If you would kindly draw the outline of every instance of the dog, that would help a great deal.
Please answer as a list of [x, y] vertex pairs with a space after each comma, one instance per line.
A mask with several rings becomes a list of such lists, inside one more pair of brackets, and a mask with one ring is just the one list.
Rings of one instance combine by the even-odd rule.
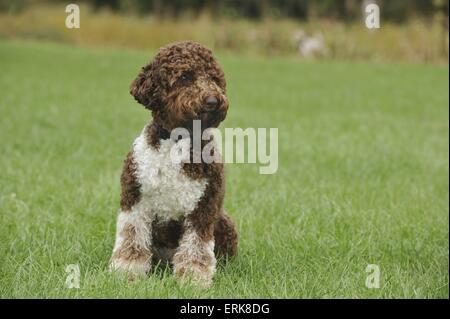
[[[163, 262], [170, 264], [176, 277], [202, 287], [210, 287], [216, 268], [216, 257], [223, 256], [225, 260], [237, 253], [238, 235], [234, 224], [223, 208], [225, 185], [223, 164], [218, 160], [211, 163], [186, 161], [182, 163], [171, 161], [170, 150], [176, 145], [191, 140], [186, 138], [178, 139], [171, 138], [170, 132], [176, 128], [184, 128], [191, 133], [194, 119], [200, 121], [202, 128], [215, 128], [225, 119], [229, 106], [226, 94], [226, 83], [223, 71], [209, 49], [194, 41], [181, 41], [161, 48], [151, 62], [143, 68], [131, 85], [130, 92], [135, 99], [152, 113], [152, 120], [144, 128], [135, 141], [125, 160], [121, 177], [121, 209], [117, 221], [116, 238], [109, 269], [124, 271], [133, 276], [146, 276], [152, 264]], [[192, 159], [192, 146], [189, 155]]]

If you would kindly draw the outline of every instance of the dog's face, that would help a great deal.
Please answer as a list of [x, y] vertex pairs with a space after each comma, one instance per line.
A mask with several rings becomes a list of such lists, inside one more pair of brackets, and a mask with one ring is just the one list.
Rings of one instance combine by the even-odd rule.
[[225, 119], [228, 108], [228, 101], [226, 95], [226, 84], [223, 71], [212, 55], [211, 51], [198, 43], [187, 41], [172, 44], [166, 47], [161, 48], [149, 65], [145, 66], [131, 85], [130, 92], [137, 101], [152, 111], [154, 121], [169, 131], [177, 127], [191, 128], [193, 120], [198, 119], [202, 121], [202, 129], [209, 127], [216, 127]]

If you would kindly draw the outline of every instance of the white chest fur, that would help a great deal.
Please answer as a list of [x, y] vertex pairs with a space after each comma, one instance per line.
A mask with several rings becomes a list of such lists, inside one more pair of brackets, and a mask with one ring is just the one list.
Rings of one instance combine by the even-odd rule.
[[196, 208], [198, 202], [203, 194], [207, 184], [206, 180], [193, 180], [186, 176], [182, 170], [182, 164], [172, 160], [171, 155], [171, 149], [178, 143], [185, 143], [189, 141], [181, 140], [177, 142], [169, 139], [160, 141], [160, 145], [158, 149], [151, 147], [147, 141], [144, 130], [141, 134], [135, 141], [133, 147], [134, 160], [136, 164], [136, 177], [141, 186], [141, 200], [138, 205], [147, 213], [151, 215], [157, 215], [162, 218], [167, 219], [177, 219], [190, 213]]

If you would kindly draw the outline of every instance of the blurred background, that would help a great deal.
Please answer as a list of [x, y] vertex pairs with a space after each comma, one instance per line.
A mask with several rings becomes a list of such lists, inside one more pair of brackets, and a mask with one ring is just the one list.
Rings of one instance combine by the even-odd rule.
[[[324, 0], [192, 0], [116, 0], [68, 1], [54, 0], [50, 1], [22, 0], [14, 1], [0, 0], [0, 38], [18, 38], [62, 42], [93, 46], [122, 47], [136, 49], [155, 49], [172, 41], [184, 39], [196, 40], [218, 51], [249, 55], [276, 56], [292, 56], [301, 58], [432, 63], [448, 63], [448, 0], [397, 0], [393, 1], [347, 0], [342, 1]], [[368, 30], [365, 26], [364, 6], [375, 1], [381, 8], [381, 29]], [[67, 29], [64, 24], [66, 17], [65, 6], [72, 2], [81, 6], [81, 29]]]

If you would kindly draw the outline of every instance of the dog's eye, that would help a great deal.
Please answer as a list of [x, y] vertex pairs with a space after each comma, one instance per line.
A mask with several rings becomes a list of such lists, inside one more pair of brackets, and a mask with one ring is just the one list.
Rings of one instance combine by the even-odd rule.
[[177, 82], [182, 85], [188, 85], [192, 83], [194, 79], [194, 76], [192, 72], [185, 72], [187, 73], [183, 73], [178, 79]]
[[225, 83], [224, 83], [223, 79], [220, 78], [220, 77], [212, 75], [210, 75], [210, 77], [219, 87], [223, 88], [225, 87]]

